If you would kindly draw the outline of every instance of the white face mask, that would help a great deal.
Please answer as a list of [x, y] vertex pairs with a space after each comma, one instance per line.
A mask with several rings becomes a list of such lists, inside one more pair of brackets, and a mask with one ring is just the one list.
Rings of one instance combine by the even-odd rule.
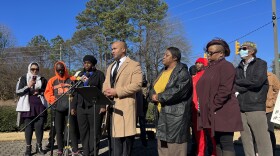
[[240, 50], [239, 53], [240, 57], [243, 58], [248, 56], [249, 54], [248, 48], [247, 50]]

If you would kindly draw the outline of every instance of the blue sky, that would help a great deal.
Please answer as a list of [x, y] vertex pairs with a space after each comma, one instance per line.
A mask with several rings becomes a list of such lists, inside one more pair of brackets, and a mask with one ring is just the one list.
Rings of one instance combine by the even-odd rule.
[[[203, 57], [203, 48], [209, 40], [215, 37], [220, 37], [230, 42], [262, 26], [271, 21], [272, 15], [272, 7], [271, 0], [167, 0], [169, 19], [171, 24], [178, 24], [176, 21], [180, 20], [186, 35], [192, 46], [191, 53], [191, 59], [194, 60], [199, 57]], [[24, 46], [36, 35], [43, 35], [49, 40], [59, 35], [66, 39], [70, 39], [76, 28], [76, 18], [77, 14], [84, 10], [87, 0], [28, 0], [24, 1], [16, 0], [1, 1], [0, 18], [0, 23], [5, 25], [10, 28], [17, 41], [17, 46]], [[270, 66], [274, 56], [274, 51], [273, 32], [272, 23], [239, 40], [240, 42], [249, 41], [256, 42], [258, 49], [257, 56], [267, 61]], [[234, 41], [230, 45], [232, 52], [228, 60], [232, 61], [234, 57]], [[278, 2], [276, 7], [280, 8]]]

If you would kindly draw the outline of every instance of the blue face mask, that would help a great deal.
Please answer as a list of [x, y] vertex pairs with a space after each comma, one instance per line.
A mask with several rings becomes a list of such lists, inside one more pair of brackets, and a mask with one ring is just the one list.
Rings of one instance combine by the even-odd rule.
[[243, 58], [248, 56], [249, 51], [247, 50], [240, 50], [239, 53], [240, 57]]

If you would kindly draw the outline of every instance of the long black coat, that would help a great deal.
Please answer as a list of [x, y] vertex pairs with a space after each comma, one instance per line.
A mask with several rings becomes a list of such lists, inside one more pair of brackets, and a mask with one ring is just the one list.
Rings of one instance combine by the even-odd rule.
[[[190, 74], [184, 64], [178, 63], [175, 68], [172, 72], [164, 92], [158, 94], [158, 100], [162, 105], [157, 126], [157, 130], [156, 135], [158, 139], [165, 141], [169, 143], [182, 143], [187, 142], [190, 134], [191, 111], [192, 91], [192, 81]], [[150, 92], [150, 98], [156, 92], [153, 87]], [[162, 72], [161, 72], [157, 79], [161, 76]], [[155, 81], [154, 85], [157, 82]]]
[[198, 118], [198, 129], [206, 128], [210, 128], [214, 131], [229, 132], [239, 131], [243, 130], [240, 110], [237, 98], [236, 99], [234, 88], [235, 73], [235, 69], [232, 64], [224, 59], [213, 62], [211, 62], [201, 78], [198, 82], [196, 87], [200, 111]]

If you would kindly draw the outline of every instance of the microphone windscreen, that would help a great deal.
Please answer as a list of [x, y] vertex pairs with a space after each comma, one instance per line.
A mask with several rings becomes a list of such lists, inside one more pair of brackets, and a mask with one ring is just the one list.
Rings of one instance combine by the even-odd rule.
[[81, 76], [83, 75], [79, 75], [82, 73], [80, 72], [82, 71], [77, 71], [74, 76], [76, 77]]

